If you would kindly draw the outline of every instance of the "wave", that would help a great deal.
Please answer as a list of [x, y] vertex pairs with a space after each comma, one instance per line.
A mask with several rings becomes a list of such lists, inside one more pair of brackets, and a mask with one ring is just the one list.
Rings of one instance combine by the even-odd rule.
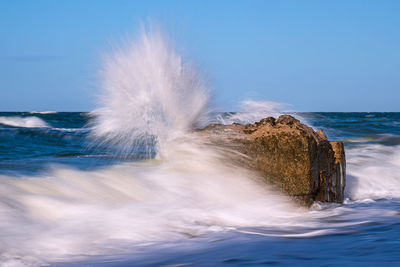
[[32, 114], [55, 114], [58, 112], [54, 111], [32, 111], [28, 113]]
[[[384, 221], [393, 216], [393, 211], [382, 209], [371, 209], [353, 201], [344, 205], [316, 203], [310, 210], [297, 206], [287, 197], [269, 188], [258, 175], [234, 164], [238, 161], [228, 161], [226, 154], [233, 155], [230, 151], [220, 150], [202, 143], [198, 136], [194, 134], [168, 143], [167, 154], [157, 159], [128, 163], [91, 171], [82, 171], [60, 167], [51, 169], [40, 177], [24, 176], [16, 178], [0, 175], [0, 236], [2, 241], [0, 245], [0, 261], [9, 262], [15, 261], [45, 265], [45, 263], [82, 260], [91, 255], [132, 254], [141, 246], [165, 241], [178, 243], [194, 237], [206, 237], [216, 233], [232, 232], [254, 235], [289, 238], [306, 238], [330, 234], [354, 232], [354, 226], [368, 223], [372, 220], [377, 221]], [[355, 191], [351, 193], [354, 199], [372, 196]], [[373, 188], [379, 188], [374, 183]]]
[[0, 124], [16, 127], [34, 128], [37, 127], [50, 127], [45, 121], [39, 118], [32, 116], [28, 117], [0, 117]]
[[59, 131], [64, 132], [86, 132], [90, 131], [90, 129], [84, 128], [51, 128], [51, 130]]
[[348, 168], [347, 169], [347, 180], [346, 193], [349, 198], [355, 200], [393, 198], [400, 198], [400, 146], [386, 146], [379, 144], [366, 144], [355, 147], [348, 147], [346, 154]]
[[239, 227], [264, 225], [280, 227], [302, 225], [296, 218], [301, 215], [303, 209], [293, 205], [288, 198], [272, 191], [258, 180], [257, 176], [237, 166], [226, 163], [226, 158], [223, 151], [217, 151], [201, 144], [195, 138], [170, 145], [175, 149], [169, 149], [168, 158], [120, 165], [94, 171], [81, 171], [63, 168], [54, 169], [41, 177], [23, 177], [15, 178], [0, 176], [2, 182], [0, 186], [0, 251], [9, 257], [24, 259], [25, 255], [50, 261], [77, 260], [72, 255], [104, 254], [114, 250], [123, 252], [125, 244], [131, 244], [166, 240], [170, 241], [215, 232], [226, 231]]
[[344, 143], [351, 144], [352, 144], [375, 143], [388, 146], [396, 146], [400, 145], [400, 137], [399, 135], [389, 134], [380, 134], [376, 135], [366, 136], [361, 137], [351, 138], [343, 140]]

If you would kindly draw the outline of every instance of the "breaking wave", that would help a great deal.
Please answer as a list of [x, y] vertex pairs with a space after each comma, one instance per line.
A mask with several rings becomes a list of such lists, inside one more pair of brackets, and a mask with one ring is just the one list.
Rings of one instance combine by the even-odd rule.
[[0, 244], [0, 260], [5, 261], [8, 257], [30, 261], [26, 254], [40, 262], [74, 260], [90, 255], [105, 254], [115, 251], [124, 252], [126, 246], [146, 242], [169, 241], [198, 236], [208, 233], [232, 230], [238, 227], [248, 227], [256, 225], [265, 225], [276, 227], [302, 225], [295, 217], [302, 215], [298, 207], [293, 206], [288, 198], [273, 192], [260, 182], [256, 176], [236, 166], [226, 164], [222, 155], [193, 141], [189, 143], [177, 143], [171, 151], [167, 159], [124, 164], [95, 171], [83, 171], [61, 168], [54, 169], [39, 177], [24, 176], [16, 179], [0, 175], [0, 225], [2, 240]]
[[378, 144], [367, 144], [356, 147], [348, 147], [346, 151], [347, 164], [348, 166], [347, 185], [346, 192], [349, 198], [355, 200], [364, 200], [369, 199], [374, 200], [388, 198], [400, 198], [400, 146], [389, 146]]
[[54, 111], [32, 111], [28, 113], [35, 114], [55, 114], [58, 112]]
[[0, 117], [0, 124], [16, 127], [34, 128], [45, 127], [50, 127], [46, 122], [39, 118], [32, 116], [28, 117]]

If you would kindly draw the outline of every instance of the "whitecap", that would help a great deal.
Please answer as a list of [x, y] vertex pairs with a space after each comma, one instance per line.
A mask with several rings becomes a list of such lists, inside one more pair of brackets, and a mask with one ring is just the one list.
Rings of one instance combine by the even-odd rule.
[[16, 127], [24, 127], [28, 128], [43, 127], [49, 127], [49, 125], [43, 120], [37, 117], [32, 116], [28, 117], [8, 117], [2, 116], [4, 117], [0, 117], [0, 124]]
[[54, 111], [32, 111], [28, 113], [32, 114], [55, 114], [58, 112]]

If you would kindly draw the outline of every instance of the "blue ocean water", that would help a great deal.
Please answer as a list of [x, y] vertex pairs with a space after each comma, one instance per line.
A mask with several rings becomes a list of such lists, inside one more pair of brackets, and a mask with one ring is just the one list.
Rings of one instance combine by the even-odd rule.
[[[348, 265], [363, 266], [400, 265], [400, 113], [294, 113], [296, 117], [318, 129], [323, 129], [331, 140], [339, 140], [345, 143], [347, 166], [346, 200], [344, 204], [316, 203], [310, 210], [290, 205], [288, 199], [260, 187], [249, 174], [239, 169], [231, 173], [232, 166], [224, 166], [213, 153], [200, 147], [191, 146], [192, 142], [174, 143], [174, 149], [170, 149], [167, 156], [145, 160], [140, 157], [122, 157], [107, 145], [92, 145], [89, 113], [68, 113], [0, 112], [0, 261], [6, 265], [104, 266], [155, 265], [301, 265], [324, 266]], [[228, 121], [235, 113], [221, 113], [214, 116], [221, 116]]]

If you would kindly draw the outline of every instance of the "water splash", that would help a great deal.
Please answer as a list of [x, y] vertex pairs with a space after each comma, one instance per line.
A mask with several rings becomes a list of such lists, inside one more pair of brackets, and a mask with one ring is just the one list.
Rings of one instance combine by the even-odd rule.
[[303, 123], [308, 125], [314, 128], [312, 124], [305, 117], [291, 109], [289, 105], [285, 103], [270, 101], [265, 101], [247, 100], [240, 103], [238, 107], [238, 112], [227, 112], [218, 114], [212, 119], [212, 123], [216, 123], [228, 125], [234, 123], [246, 124], [251, 123], [249, 124], [259, 121], [264, 118], [271, 117], [277, 118], [278, 117], [285, 114], [289, 114], [299, 120]]
[[287, 104], [277, 102], [269, 101], [261, 101], [247, 100], [240, 103], [239, 108], [238, 107], [239, 112], [231, 113], [226, 113], [225, 116], [219, 115], [216, 118], [216, 122], [223, 124], [242, 123], [240, 124], [253, 123], [269, 116], [273, 117], [277, 117], [283, 114], [289, 112], [284, 110], [287, 109]]
[[93, 112], [93, 136], [97, 143], [105, 144], [111, 147], [117, 146], [119, 153], [126, 156], [135, 151], [141, 151], [149, 155], [153, 152], [161, 152], [164, 143], [171, 139], [192, 128], [201, 126], [207, 121], [208, 107], [208, 91], [203, 80], [194, 69], [192, 65], [181, 58], [160, 31], [149, 31], [143, 30], [139, 38], [122, 48], [117, 49], [111, 54], [106, 56], [103, 66], [101, 82], [102, 93], [100, 97], [100, 103], [101, 107]]

